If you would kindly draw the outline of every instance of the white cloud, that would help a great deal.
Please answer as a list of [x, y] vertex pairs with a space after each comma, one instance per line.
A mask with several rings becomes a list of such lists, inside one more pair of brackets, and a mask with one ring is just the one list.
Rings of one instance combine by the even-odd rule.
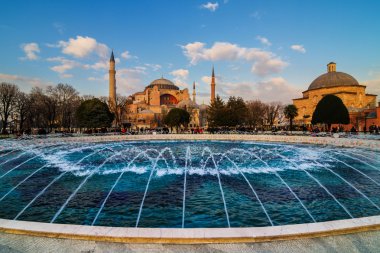
[[138, 58], [135, 56], [131, 55], [129, 51], [124, 51], [121, 55], [121, 57], [127, 60], [135, 58]]
[[[146, 75], [145, 69], [147, 68], [143, 67], [135, 67], [133, 68], [123, 68], [118, 70], [116, 74], [117, 86], [117, 93], [121, 94], [122, 95], [130, 95], [136, 92], [140, 91], [144, 89], [144, 86], [141, 86], [144, 84], [142, 80], [144, 75]], [[107, 74], [105, 75], [104, 76], [104, 80], [108, 80], [108, 74]]]
[[77, 38], [71, 38], [67, 41], [59, 41], [57, 47], [61, 47], [62, 49], [62, 53], [73, 56], [77, 58], [82, 58], [94, 52], [99, 56], [102, 58], [107, 58], [109, 55], [109, 48], [104, 44], [97, 42], [96, 39], [86, 36], [87, 37], [79, 36], [75, 37]]
[[204, 76], [200, 79], [206, 84], [210, 84], [211, 82], [211, 77], [209, 76]]
[[174, 75], [174, 82], [179, 86], [186, 87], [187, 85], [186, 81], [187, 81], [189, 75], [189, 71], [185, 69], [178, 69], [171, 72], [170, 73], [173, 77]]
[[299, 45], [295, 44], [296, 45], [292, 45], [291, 48], [292, 50], [302, 53], [306, 53], [306, 50], [303, 45]]
[[154, 71], [157, 71], [162, 68], [162, 66], [158, 64], [151, 64], [148, 63], [144, 64], [144, 65], [150, 68]]
[[376, 78], [378, 79], [369, 80], [362, 83], [366, 86], [367, 86], [366, 91], [366, 93], [373, 94], [377, 95], [378, 96], [377, 100], [379, 101], [380, 97], [380, 78]]
[[[216, 91], [222, 98], [226, 99], [230, 96], [240, 96], [247, 100], [254, 100], [258, 99], [265, 102], [279, 101], [285, 103], [291, 103], [291, 99], [294, 98], [299, 97], [301, 93], [301, 90], [288, 83], [284, 78], [280, 77], [275, 77], [259, 82], [255, 82], [245, 81], [237, 82], [225, 81], [220, 77], [216, 79]], [[206, 91], [209, 91], [210, 87], [211, 77], [209, 76], [204, 76], [200, 79], [206, 84]], [[204, 93], [208, 96], [204, 96], [207, 102], [209, 99], [209, 93]]]
[[76, 67], [83, 67], [81, 64], [75, 61], [66, 59], [67, 58], [61, 57], [54, 57], [50, 58], [45, 59], [50, 62], [57, 62], [60, 64], [49, 68], [55, 72], [59, 73], [59, 74], [61, 78], [65, 78], [72, 77], [72, 75], [71, 74], [67, 74], [66, 71], [70, 70]]
[[88, 77], [87, 80], [91, 81], [104, 82], [104, 78], [94, 77]]
[[175, 70], [169, 73], [175, 77], [179, 77], [183, 79], [187, 79], [189, 74], [189, 71], [185, 69], [179, 69]]
[[21, 45], [21, 47], [25, 54], [25, 57], [21, 59], [35, 60], [39, 59], [37, 54], [40, 53], [40, 49], [37, 43], [28, 43], [26, 44]]
[[267, 60], [261, 61], [256, 61], [252, 67], [251, 71], [259, 75], [260, 76], [264, 76], [269, 75], [273, 73], [278, 73], [282, 71], [282, 69], [288, 65], [289, 64], [285, 62], [278, 58], [272, 58]]
[[279, 101], [285, 103], [291, 103], [293, 98], [301, 97], [301, 90], [287, 82], [284, 78], [280, 77], [275, 77], [262, 82], [258, 82], [255, 89], [256, 97], [257, 98], [265, 102]]
[[74, 76], [71, 74], [61, 74], [60, 76], [63, 78], [71, 78]]
[[215, 42], [210, 48], [206, 48], [206, 44], [201, 42], [195, 42], [181, 46], [184, 54], [190, 61], [191, 65], [196, 65], [200, 61], [228, 61], [241, 60], [249, 62], [252, 64], [251, 72], [261, 76], [279, 72], [289, 64], [283, 60], [272, 52], [263, 50], [258, 48], [250, 48], [240, 47], [239, 45], [226, 42]]
[[260, 41], [260, 43], [261, 43], [266, 46], [270, 46], [272, 45], [270, 41], [266, 38], [261, 36], [257, 36], [256, 39]]
[[205, 4], [203, 4], [202, 3], [201, 8], [206, 9], [207, 9], [212, 12], [215, 12], [216, 10], [219, 6], [218, 2], [213, 3], [209, 2]]
[[58, 44], [46, 43], [45, 45], [50, 48], [60, 48], [60, 45]]
[[23, 91], [29, 91], [31, 87], [39, 87], [43, 88], [53, 84], [53, 83], [42, 80], [38, 78], [21, 76], [17, 75], [12, 75], [8, 74], [0, 73], [0, 81], [3, 82], [9, 82], [17, 84]]
[[[110, 60], [102, 58], [104, 59], [101, 59], [97, 62], [93, 64], [86, 64], [82, 66], [86, 69], [93, 69], [97, 71], [104, 70], [110, 69], [109, 68], [109, 61]], [[115, 62], [116, 64], [120, 63], [120, 59], [119, 58], [115, 58]]]

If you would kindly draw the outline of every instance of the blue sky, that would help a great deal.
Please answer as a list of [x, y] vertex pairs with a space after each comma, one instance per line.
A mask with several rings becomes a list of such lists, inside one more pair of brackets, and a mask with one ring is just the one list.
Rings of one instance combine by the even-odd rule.
[[173, 81], [182, 88], [191, 88], [193, 80], [197, 83], [198, 102], [209, 102], [209, 77], [213, 64], [217, 77], [217, 93], [225, 98], [231, 95], [241, 96], [247, 100], [256, 99], [289, 103], [292, 98], [298, 97], [318, 75], [326, 72], [326, 64], [331, 61], [337, 62], [337, 70], [351, 74], [362, 84], [368, 85], [367, 92], [380, 95], [380, 2], [376, 1], [331, 1], [273, 1], [236, 0], [204, 1], [84, 1], [1, 1], [0, 12], [0, 81], [16, 82], [25, 92], [34, 86], [43, 87], [60, 83], [72, 84], [81, 94], [108, 96], [108, 62], [111, 48], [117, 59], [117, 91], [122, 95], [128, 95], [141, 90], [153, 80], [162, 76]]

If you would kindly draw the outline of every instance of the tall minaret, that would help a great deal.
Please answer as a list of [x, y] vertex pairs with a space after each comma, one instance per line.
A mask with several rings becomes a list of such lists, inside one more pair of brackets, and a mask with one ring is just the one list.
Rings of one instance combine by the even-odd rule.
[[215, 98], [215, 80], [214, 67], [213, 65], [212, 71], [211, 86], [211, 95], [210, 104], [212, 104], [214, 102]]
[[192, 92], [193, 99], [193, 101], [196, 105], [196, 97], [195, 84], [195, 80], [193, 83], [193, 94]]
[[110, 59], [109, 78], [109, 105], [112, 110], [115, 110], [116, 104], [116, 80], [115, 76], [116, 74], [115, 65], [115, 61], [113, 51], [112, 51]]

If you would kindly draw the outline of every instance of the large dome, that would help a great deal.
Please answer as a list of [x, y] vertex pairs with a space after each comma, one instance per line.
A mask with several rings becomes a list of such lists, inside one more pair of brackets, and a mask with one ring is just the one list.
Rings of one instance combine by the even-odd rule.
[[160, 89], [176, 90], [180, 90], [179, 89], [173, 82], [169, 80], [164, 78], [159, 78], [161, 79], [157, 79], [151, 82], [146, 88], [154, 88], [152, 87], [157, 86], [159, 90]]
[[348, 74], [343, 72], [338, 72], [332, 71], [321, 75], [314, 80], [310, 85], [308, 89], [309, 90], [332, 87], [341, 86], [351, 86], [355, 85], [355, 86], [359, 85], [358, 81], [355, 78]]

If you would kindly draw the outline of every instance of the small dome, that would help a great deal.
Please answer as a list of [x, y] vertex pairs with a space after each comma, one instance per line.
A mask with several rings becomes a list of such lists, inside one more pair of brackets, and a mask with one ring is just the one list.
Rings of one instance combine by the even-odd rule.
[[180, 90], [179, 89], [173, 82], [169, 80], [164, 78], [159, 78], [161, 79], [157, 79], [151, 82], [146, 88], [154, 88], [152, 87], [157, 86], [159, 90], [160, 89], [176, 90]]
[[189, 108], [198, 108], [198, 105], [191, 100], [189, 99], [185, 99], [187, 100], [183, 100], [178, 103], [176, 107], [179, 108], [184, 109], [186, 106], [187, 110]]
[[154, 114], [154, 112], [150, 110], [146, 109], [144, 110], [143, 110], [139, 113], [144, 114]]
[[341, 86], [351, 86], [355, 85], [355, 86], [359, 85], [358, 81], [353, 77], [350, 75], [343, 72], [336, 72], [332, 71], [319, 76], [311, 83], [308, 89], [309, 90], [332, 87]]

